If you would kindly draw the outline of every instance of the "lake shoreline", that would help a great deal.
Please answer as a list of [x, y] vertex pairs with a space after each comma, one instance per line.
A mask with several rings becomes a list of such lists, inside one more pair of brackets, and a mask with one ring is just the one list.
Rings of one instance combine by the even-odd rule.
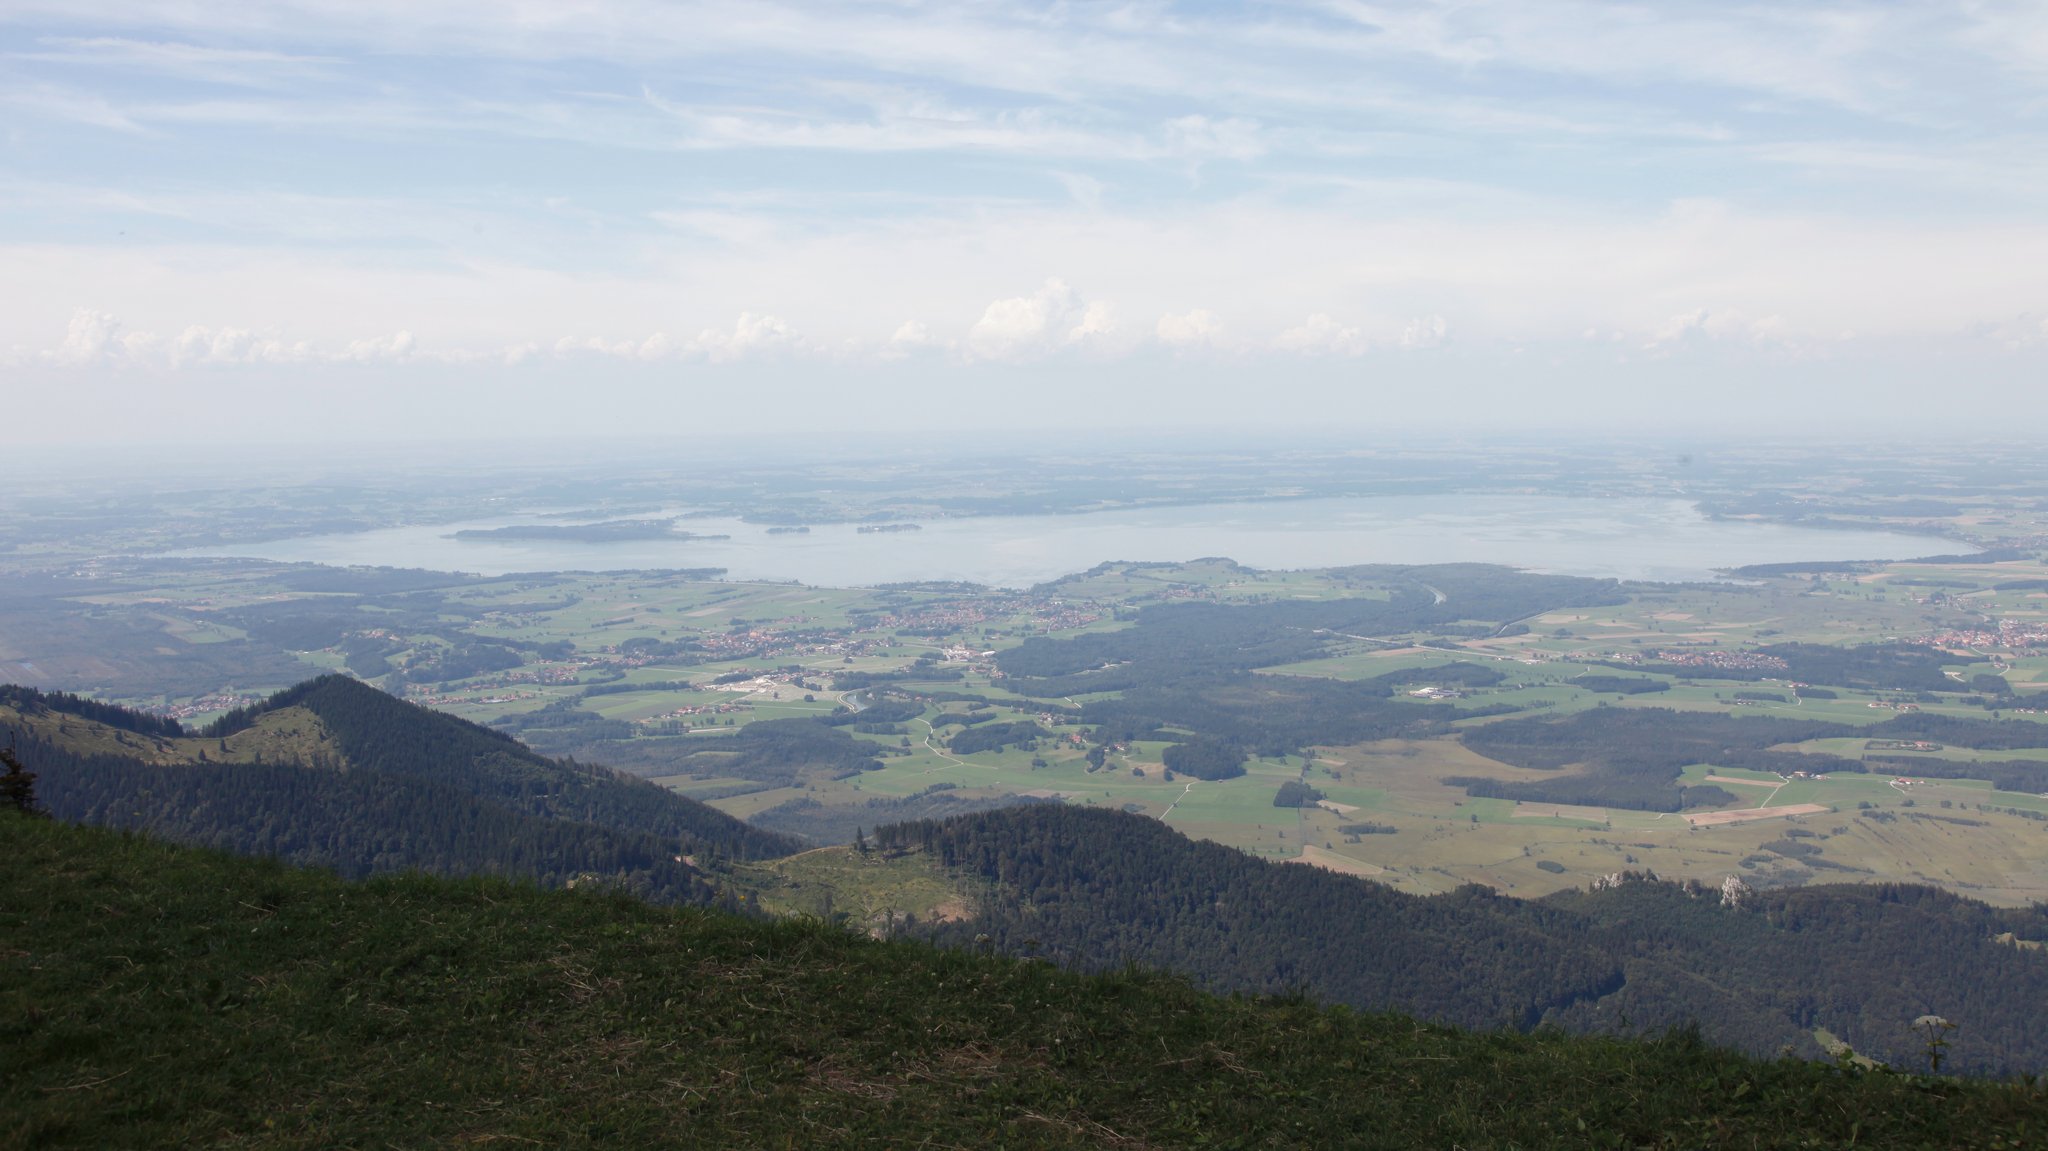
[[483, 548], [474, 534], [534, 523], [533, 513], [164, 552], [178, 558], [232, 558], [472, 572], [488, 576], [559, 571], [648, 571], [725, 568], [729, 579], [846, 587], [940, 580], [1007, 588], [1032, 587], [1112, 560], [1170, 563], [1223, 554], [1250, 568], [1278, 571], [1388, 563], [1481, 562], [1551, 573], [1666, 583], [1727, 580], [1726, 569], [1765, 563], [1898, 560], [1973, 547], [1950, 537], [1713, 519], [1683, 498], [1498, 495], [1430, 495], [1207, 503], [1077, 514], [944, 517], [922, 521], [917, 532], [863, 532], [859, 523], [811, 524], [809, 533], [793, 533], [727, 516], [695, 521], [704, 532], [685, 538], [603, 540], [493, 536]]

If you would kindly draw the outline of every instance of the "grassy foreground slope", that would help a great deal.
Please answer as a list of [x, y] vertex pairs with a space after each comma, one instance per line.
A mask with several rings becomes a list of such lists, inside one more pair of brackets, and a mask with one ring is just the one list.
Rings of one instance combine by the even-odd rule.
[[0, 813], [0, 1146], [736, 1146], [1961, 1147], [2024, 1147], [2048, 1131], [2048, 1103], [2036, 1088], [1845, 1071], [1798, 1061], [1755, 1062], [1679, 1036], [1658, 1041], [1473, 1034], [1284, 1001], [1211, 998], [1167, 977], [1139, 974], [1079, 976], [1034, 963], [865, 939], [811, 922], [776, 922], [491, 881], [394, 877], [353, 884], [319, 873]]

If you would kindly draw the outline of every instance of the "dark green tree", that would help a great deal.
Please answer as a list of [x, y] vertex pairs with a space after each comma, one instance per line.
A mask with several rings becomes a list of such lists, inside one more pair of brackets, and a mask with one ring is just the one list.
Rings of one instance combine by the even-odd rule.
[[15, 810], [31, 817], [47, 818], [47, 814], [38, 803], [34, 789], [35, 773], [28, 771], [11, 746], [0, 750], [0, 765], [4, 765], [5, 771], [0, 777], [0, 808]]
[[1313, 806], [1325, 797], [1322, 792], [1300, 781], [1288, 780], [1280, 785], [1273, 802], [1274, 807], [1287, 808], [1301, 808]]

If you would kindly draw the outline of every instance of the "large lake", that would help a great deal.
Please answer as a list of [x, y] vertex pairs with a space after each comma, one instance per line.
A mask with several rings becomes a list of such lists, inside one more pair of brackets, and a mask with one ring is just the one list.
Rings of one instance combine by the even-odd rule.
[[550, 522], [515, 516], [450, 525], [417, 526], [186, 551], [194, 556], [249, 556], [281, 561], [422, 568], [493, 575], [520, 572], [718, 567], [735, 579], [795, 580], [816, 586], [856, 586], [924, 580], [958, 580], [1020, 588], [1112, 560], [1175, 561], [1222, 555], [1257, 568], [1284, 569], [1375, 563], [1492, 562], [1552, 573], [1660, 581], [1712, 579], [1717, 568], [1774, 562], [1894, 559], [1969, 550], [1965, 545], [1921, 536], [1709, 520], [1684, 500], [1460, 495], [1330, 499], [1201, 505], [1049, 516], [982, 517], [927, 521], [915, 532], [859, 533], [853, 525], [816, 525], [806, 534], [770, 534], [765, 527], [724, 519], [688, 519], [679, 524], [694, 533], [730, 535], [726, 540], [641, 540], [599, 543], [553, 540], [456, 540], [458, 529]]

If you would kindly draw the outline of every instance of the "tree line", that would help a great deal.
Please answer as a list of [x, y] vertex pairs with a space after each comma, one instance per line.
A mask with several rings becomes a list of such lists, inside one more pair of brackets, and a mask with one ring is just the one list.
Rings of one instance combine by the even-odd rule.
[[1313, 867], [1265, 861], [1212, 843], [1192, 841], [1151, 818], [1063, 805], [1020, 808], [878, 828], [872, 838], [883, 851], [925, 851], [973, 887], [981, 910], [976, 919], [932, 928], [936, 938], [965, 945], [984, 935], [998, 949], [1041, 954], [1080, 968], [1101, 969], [1131, 962], [1179, 971], [1218, 991], [1306, 992], [1315, 998], [1469, 1026], [1653, 1032], [1695, 1021], [1708, 1040], [1766, 1054], [1786, 1047], [1821, 1058], [1812, 1030], [1823, 1026], [1865, 1053], [1906, 1066], [1921, 1056], [1906, 1024], [1928, 1012], [1956, 1021], [1954, 1067], [1979, 1073], [2033, 1072], [2048, 1064], [2048, 953], [1996, 942], [2006, 931], [2023, 940], [2048, 940], [2048, 908], [1997, 909], [1930, 888], [1900, 885], [1836, 885], [1753, 892], [1729, 907], [1716, 890], [1635, 875], [1609, 889], [1523, 902], [1471, 885], [1442, 896], [1420, 897]]

